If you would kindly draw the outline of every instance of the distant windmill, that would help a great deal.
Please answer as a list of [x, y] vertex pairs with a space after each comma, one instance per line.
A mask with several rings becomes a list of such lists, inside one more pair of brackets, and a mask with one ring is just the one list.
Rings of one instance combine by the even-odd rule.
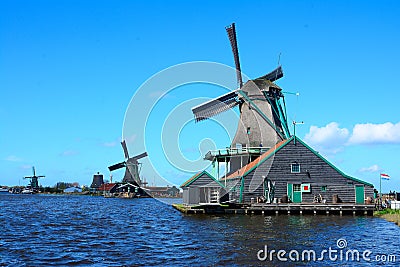
[[30, 179], [30, 182], [29, 187], [32, 189], [38, 189], [39, 187], [38, 179], [40, 178], [44, 178], [45, 176], [43, 175], [37, 176], [35, 171], [35, 167], [33, 166], [32, 168], [33, 172], [33, 176], [27, 176], [23, 178], [26, 179]]
[[147, 156], [147, 152], [145, 152], [134, 157], [129, 158], [129, 155], [125, 140], [124, 139], [121, 143], [124, 153], [125, 157], [125, 161], [118, 163], [108, 167], [110, 171], [113, 171], [121, 168], [125, 168], [125, 174], [122, 183], [132, 183], [140, 187], [142, 183], [141, 182], [139, 175], [139, 168], [140, 162], [139, 164], [138, 160]]
[[[209, 101], [191, 109], [197, 121], [205, 120], [239, 105], [240, 115], [240, 121], [234, 138], [231, 145], [231, 149], [249, 151], [248, 148], [265, 147], [272, 147], [278, 142], [289, 138], [290, 134], [287, 121], [286, 106], [282, 89], [273, 82], [283, 77], [282, 67], [278, 66], [275, 70], [261, 77], [243, 83], [236, 36], [235, 24], [233, 23], [226, 28], [232, 49], [236, 68], [237, 80], [239, 88], [236, 90]], [[249, 153], [244, 157], [232, 157], [228, 159], [230, 162], [230, 171], [234, 171], [240, 168], [244, 164], [246, 164], [260, 155], [261, 149], [257, 153], [253, 154]], [[221, 161], [227, 160], [226, 155], [223, 159], [217, 155], [207, 154], [205, 159]]]

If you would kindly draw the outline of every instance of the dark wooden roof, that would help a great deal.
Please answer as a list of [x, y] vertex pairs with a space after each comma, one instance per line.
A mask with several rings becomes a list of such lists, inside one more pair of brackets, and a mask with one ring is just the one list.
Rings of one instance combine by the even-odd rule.
[[[296, 138], [296, 142], [300, 143], [321, 159], [327, 164], [337, 171], [340, 174], [344, 177], [352, 180], [369, 186], [374, 186], [369, 183], [353, 177], [346, 174], [339, 169], [334, 165], [313, 149], [298, 137], [292, 136], [290, 139], [284, 140], [278, 143], [273, 147], [255, 160], [244, 166], [239, 170], [234, 172], [227, 177], [226, 176], [226, 180], [239, 178], [245, 176], [260, 165], [267, 160], [281, 149], [291, 142]], [[224, 182], [225, 177], [219, 180]]]
[[103, 191], [109, 191], [114, 187], [117, 185], [114, 183], [109, 183], [107, 184], [102, 184], [99, 188], [98, 190]]
[[185, 182], [181, 185], [181, 188], [188, 186], [191, 184], [204, 174], [205, 175], [207, 176], [217, 184], [222, 187], [225, 187], [219, 182], [221, 181], [216, 180], [213, 176], [206, 171], [201, 171], [203, 172], [199, 172], [190, 178]]

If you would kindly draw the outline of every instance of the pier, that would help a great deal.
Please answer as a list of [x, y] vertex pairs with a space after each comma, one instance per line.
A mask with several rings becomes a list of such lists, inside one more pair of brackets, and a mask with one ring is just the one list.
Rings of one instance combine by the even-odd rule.
[[342, 203], [337, 204], [305, 203], [300, 204], [294, 203], [279, 203], [273, 204], [255, 203], [253, 204], [233, 207], [228, 205], [204, 205], [190, 206], [179, 204], [173, 204], [174, 208], [186, 214], [237, 214], [260, 215], [335, 215], [372, 216], [375, 209], [375, 204], [364, 204]]

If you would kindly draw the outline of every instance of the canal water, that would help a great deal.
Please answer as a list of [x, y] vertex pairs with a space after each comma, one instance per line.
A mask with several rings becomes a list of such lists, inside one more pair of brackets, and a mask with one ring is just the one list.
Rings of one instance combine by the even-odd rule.
[[335, 216], [301, 216], [223, 215], [219, 216], [197, 215], [184, 215], [172, 208], [170, 204], [179, 201], [175, 199], [106, 199], [101, 197], [81, 196], [25, 195], [1, 194], [0, 199], [0, 266], [154, 266], [256, 266], [260, 265], [273, 266], [353, 266], [400, 266], [400, 227], [383, 219], [371, 217]]

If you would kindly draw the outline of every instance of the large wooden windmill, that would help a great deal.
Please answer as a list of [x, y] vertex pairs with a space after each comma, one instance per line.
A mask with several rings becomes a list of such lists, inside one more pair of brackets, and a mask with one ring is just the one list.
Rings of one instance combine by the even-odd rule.
[[239, 106], [240, 114], [240, 119], [236, 133], [229, 150], [210, 151], [205, 158], [212, 161], [223, 162], [230, 162], [230, 172], [232, 172], [256, 158], [264, 151], [269, 148], [274, 146], [278, 142], [289, 138], [290, 134], [287, 121], [286, 108], [282, 89], [273, 82], [283, 77], [282, 67], [278, 66], [276, 69], [269, 73], [256, 79], [250, 80], [243, 84], [236, 35], [235, 24], [233, 23], [226, 28], [232, 49], [237, 73], [238, 89], [202, 104], [191, 109], [197, 121], [205, 120], [229, 109]]
[[147, 152], [145, 152], [136, 156], [132, 157], [130, 157], [128, 151], [125, 140], [124, 139], [121, 143], [124, 153], [125, 157], [125, 161], [118, 163], [108, 167], [110, 171], [113, 171], [118, 169], [125, 168], [125, 174], [122, 183], [130, 183], [139, 187], [143, 186], [139, 175], [140, 171], [140, 164], [138, 160], [147, 156]]

